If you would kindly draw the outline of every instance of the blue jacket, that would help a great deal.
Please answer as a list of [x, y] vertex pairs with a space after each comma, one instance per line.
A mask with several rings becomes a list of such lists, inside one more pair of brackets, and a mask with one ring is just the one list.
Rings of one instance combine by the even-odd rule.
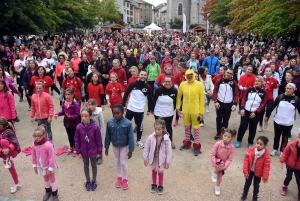
[[215, 57], [207, 56], [204, 60], [202, 64], [202, 66], [207, 66], [208, 68], [208, 74], [214, 76], [216, 71], [217, 66], [219, 66], [220, 65], [219, 60], [218, 58], [214, 56]]
[[117, 122], [115, 118], [112, 118], [108, 120], [106, 130], [105, 144], [105, 148], [108, 149], [110, 144], [111, 141], [114, 147], [123, 147], [129, 145], [129, 152], [133, 152], [134, 150], [134, 136], [131, 121], [123, 117]]
[[[197, 66], [192, 66], [192, 70], [195, 72], [198, 72], [199, 67], [200, 69], [200, 64], [198, 60], [196, 58], [194, 62], [197, 64], [195, 65]], [[189, 60], [188, 60], [186, 65], [188, 66], [186, 67], [191, 67], [191, 62], [193, 62], [191, 59]]]
[[84, 157], [90, 157], [88, 158], [96, 157], [98, 153], [98, 155], [102, 154], [102, 147], [103, 149], [102, 139], [99, 127], [96, 124], [92, 119], [89, 124], [86, 126], [82, 123], [81, 123], [77, 125], [74, 139], [76, 151], [77, 155], [81, 154], [83, 158]]

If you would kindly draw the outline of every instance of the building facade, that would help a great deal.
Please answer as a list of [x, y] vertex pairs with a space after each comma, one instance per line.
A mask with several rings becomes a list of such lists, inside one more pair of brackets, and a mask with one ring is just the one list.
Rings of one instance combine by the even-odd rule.
[[167, 3], [162, 3], [157, 6], [153, 8], [154, 22], [157, 25], [163, 28], [167, 27], [166, 26], [167, 21], [168, 23], [167, 14]]

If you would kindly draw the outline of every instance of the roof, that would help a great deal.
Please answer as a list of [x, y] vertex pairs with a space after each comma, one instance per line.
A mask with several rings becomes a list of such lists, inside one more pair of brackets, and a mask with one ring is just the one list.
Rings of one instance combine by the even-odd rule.
[[124, 29], [124, 26], [121, 25], [116, 23], [112, 23], [114, 24], [109, 24], [102, 27], [105, 28], [111, 28], [120, 29]]
[[138, 3], [144, 4], [148, 4], [153, 6], [154, 5], [146, 1], [140, 0], [134, 0]]

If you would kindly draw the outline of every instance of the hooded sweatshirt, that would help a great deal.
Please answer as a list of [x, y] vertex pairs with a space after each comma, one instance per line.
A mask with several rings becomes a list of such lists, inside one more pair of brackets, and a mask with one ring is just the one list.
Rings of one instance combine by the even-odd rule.
[[100, 129], [102, 137], [102, 139], [104, 138], [105, 128], [104, 120], [102, 112], [102, 108], [100, 107], [96, 107], [95, 111], [93, 113], [93, 117], [92, 117], [96, 124]]

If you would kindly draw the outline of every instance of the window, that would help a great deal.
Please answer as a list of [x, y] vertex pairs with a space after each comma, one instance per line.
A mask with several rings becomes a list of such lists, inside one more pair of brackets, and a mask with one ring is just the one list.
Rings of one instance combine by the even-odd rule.
[[182, 15], [182, 4], [180, 2], [178, 5], [178, 15]]
[[129, 15], [129, 10], [127, 10], [127, 15]]
[[133, 15], [133, 11], [130, 11], [130, 15]]
[[129, 7], [129, 3], [127, 3], [127, 7]]

